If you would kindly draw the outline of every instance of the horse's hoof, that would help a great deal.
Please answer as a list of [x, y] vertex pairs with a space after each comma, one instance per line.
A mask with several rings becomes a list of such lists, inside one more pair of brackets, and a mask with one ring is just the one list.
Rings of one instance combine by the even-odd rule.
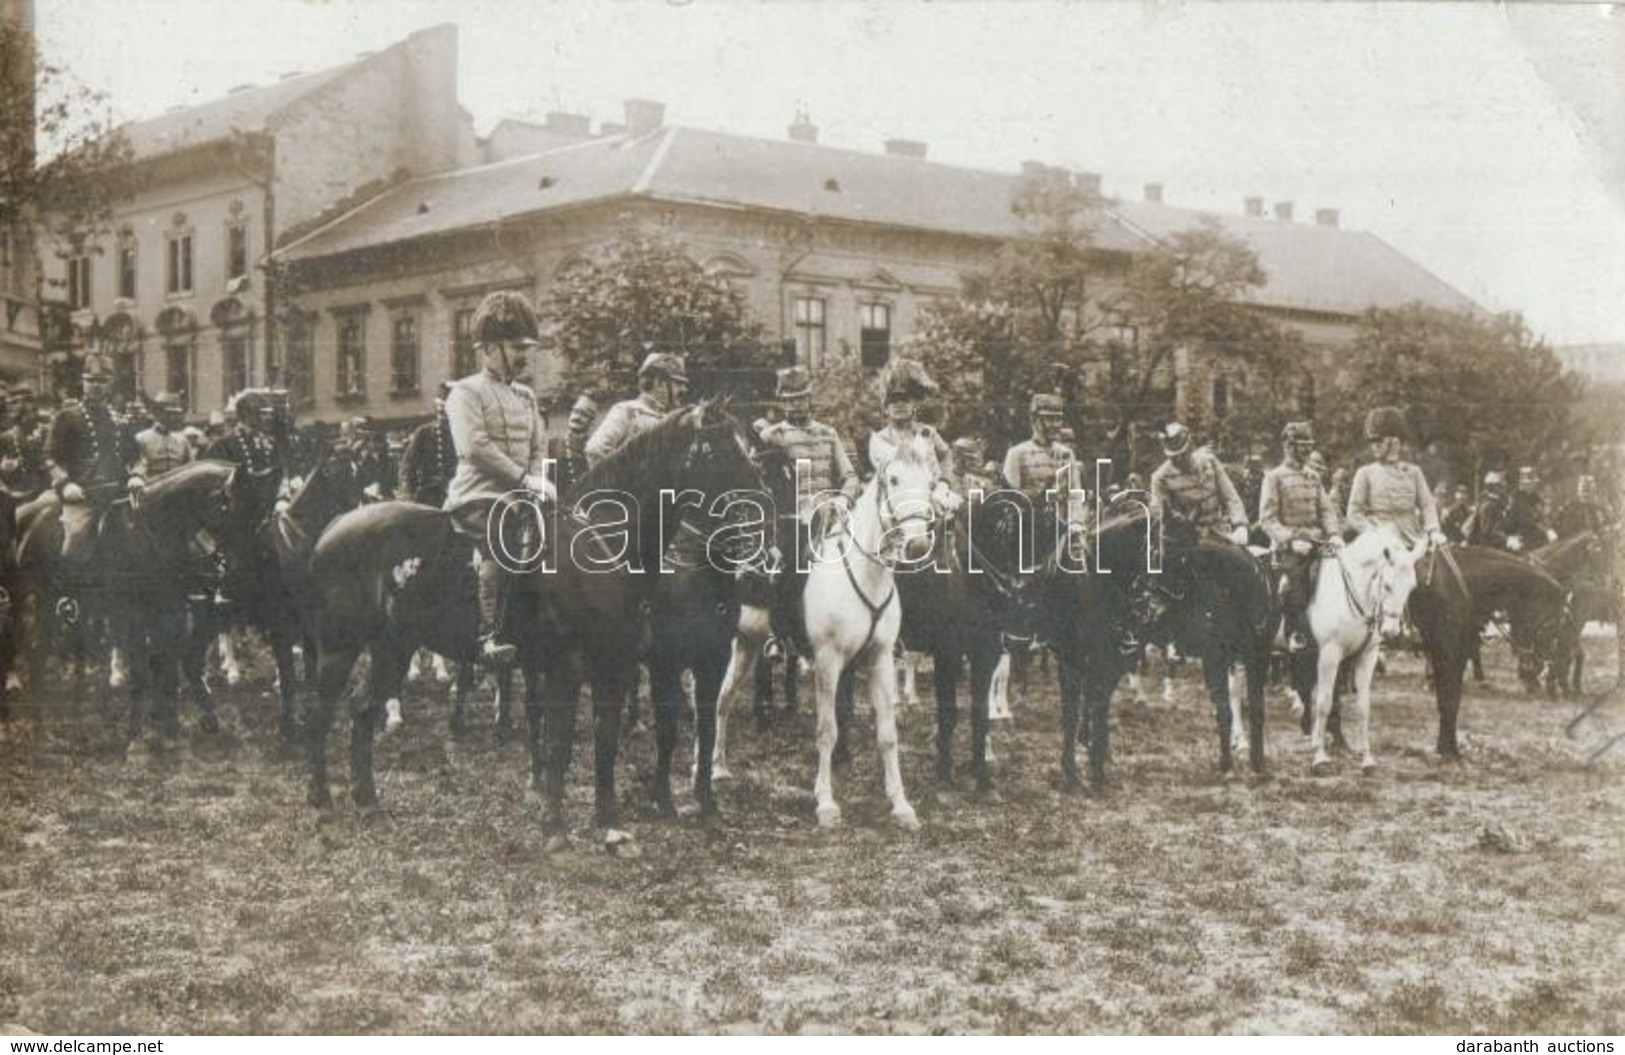
[[817, 821], [820, 828], [831, 829], [839, 826], [841, 821], [841, 811], [837, 804], [825, 807], [819, 807], [817, 811]]
[[119, 690], [126, 688], [128, 684], [128, 676], [123, 670], [115, 669], [109, 674], [108, 684], [110, 689]]
[[892, 815], [893, 821], [900, 827], [908, 831], [917, 831], [921, 827], [920, 822], [914, 810], [910, 805], [893, 810]]
[[1362, 776], [1374, 776], [1378, 769], [1378, 763], [1373, 759], [1368, 758], [1361, 763], [1361, 772]]
[[226, 669], [225, 678], [228, 686], [235, 687], [239, 686], [243, 679], [241, 671], [234, 668]]
[[352, 799], [356, 806], [365, 808], [376, 806], [378, 802], [378, 797], [375, 787], [368, 785], [358, 785], [352, 791]]
[[562, 831], [556, 831], [545, 835], [542, 844], [542, 849], [545, 854], [552, 855], [562, 853], [568, 850], [570, 846], [568, 835]]
[[664, 818], [675, 818], [678, 812], [673, 798], [669, 792], [664, 794], [656, 794], [655, 799], [655, 805], [658, 813]]
[[713, 783], [721, 781], [733, 779], [733, 775], [730, 769], [726, 765], [720, 764], [713, 764], [712, 779]]
[[1330, 774], [1332, 768], [1330, 760], [1325, 758], [1317, 758], [1310, 764], [1310, 776], [1324, 776]]
[[606, 852], [614, 856], [632, 859], [641, 856], [641, 850], [630, 833], [614, 828], [607, 828], [604, 833], [602, 844]]
[[333, 802], [330, 792], [327, 788], [311, 788], [307, 794], [307, 802], [310, 807], [324, 813], [333, 811]]

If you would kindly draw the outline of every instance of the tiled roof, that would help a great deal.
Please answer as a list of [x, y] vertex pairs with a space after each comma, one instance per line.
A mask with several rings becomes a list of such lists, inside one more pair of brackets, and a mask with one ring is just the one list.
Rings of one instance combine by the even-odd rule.
[[[288, 259], [305, 259], [395, 243], [592, 202], [637, 196], [656, 200], [783, 211], [792, 214], [997, 239], [1019, 233], [1008, 204], [1016, 176], [896, 156], [858, 153], [810, 144], [669, 127], [640, 137], [605, 137], [525, 157], [407, 182], [278, 252]], [[1344, 314], [1420, 300], [1439, 307], [1475, 310], [1471, 300], [1378, 238], [1365, 232], [1259, 218], [1208, 214], [1154, 203], [1115, 202], [1093, 226], [1097, 246], [1129, 253], [1145, 252], [1155, 241], [1211, 218], [1256, 249], [1269, 281], [1252, 299], [1268, 306]], [[901, 283], [938, 285], [943, 275], [905, 277], [891, 269]]]
[[1126, 201], [1117, 203], [1112, 211], [1128, 226], [1158, 240], [1210, 220], [1217, 221], [1225, 232], [1246, 242], [1256, 252], [1267, 275], [1267, 286], [1251, 295], [1254, 302], [1274, 307], [1341, 314], [1357, 314], [1371, 307], [1392, 308], [1415, 301], [1450, 310], [1481, 311], [1475, 302], [1376, 236], [1362, 231], [1266, 218], [1208, 213], [1155, 203]]
[[322, 71], [291, 77], [268, 85], [241, 90], [221, 98], [122, 126], [137, 159], [147, 159], [226, 139], [239, 132], [248, 133], [264, 131], [272, 117], [293, 103], [307, 96], [352, 70], [357, 62]]

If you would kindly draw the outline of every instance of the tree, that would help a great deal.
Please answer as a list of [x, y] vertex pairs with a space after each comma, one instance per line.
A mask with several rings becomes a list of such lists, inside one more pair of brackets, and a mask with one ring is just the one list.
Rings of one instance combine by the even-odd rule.
[[1569, 462], [1590, 440], [1577, 425], [1576, 411], [1584, 387], [1528, 329], [1517, 313], [1489, 316], [1412, 304], [1399, 309], [1372, 309], [1361, 318], [1333, 416], [1338, 438], [1349, 451], [1363, 444], [1363, 416], [1371, 406], [1394, 405], [1404, 410], [1417, 447], [1438, 443], [1458, 479], [1479, 480], [1487, 469], [1535, 465], [1553, 477], [1565, 475]]
[[[67, 70], [36, 55], [32, 36], [11, 23], [0, 22], [0, 221], [39, 221], [55, 239], [77, 253], [107, 232], [114, 206], [138, 190], [131, 163], [134, 155], [127, 138], [106, 118], [106, 96], [79, 83]], [[49, 157], [39, 161], [41, 144]]]
[[728, 390], [737, 373], [769, 370], [777, 352], [760, 347], [761, 326], [749, 318], [742, 292], [721, 277], [709, 275], [684, 253], [682, 245], [662, 232], [623, 220], [612, 241], [562, 271], [543, 310], [566, 366], [563, 380], [568, 390], [618, 398], [634, 389], [636, 370], [644, 355], [656, 349], [685, 355], [691, 374], [703, 389]]

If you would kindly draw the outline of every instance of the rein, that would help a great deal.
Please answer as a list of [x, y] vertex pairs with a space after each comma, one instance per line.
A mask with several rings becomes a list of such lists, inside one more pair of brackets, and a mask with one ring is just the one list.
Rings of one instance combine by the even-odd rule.
[[1370, 589], [1374, 596], [1375, 605], [1369, 613], [1361, 606], [1358, 593], [1351, 577], [1351, 573], [1342, 553], [1338, 553], [1336, 557], [1345, 591], [1345, 598], [1351, 609], [1366, 625], [1366, 636], [1359, 651], [1363, 652], [1371, 643], [1378, 633], [1382, 612], [1382, 606], [1386, 590], [1380, 563], [1374, 573]]

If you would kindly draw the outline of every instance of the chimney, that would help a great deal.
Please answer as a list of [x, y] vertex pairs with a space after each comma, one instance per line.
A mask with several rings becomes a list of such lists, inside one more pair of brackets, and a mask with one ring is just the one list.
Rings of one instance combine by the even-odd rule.
[[1293, 218], [1293, 203], [1290, 201], [1280, 201], [1275, 204], [1274, 209], [1274, 215], [1276, 220], [1283, 222], [1292, 222]]
[[1262, 217], [1264, 214], [1264, 199], [1261, 197], [1248, 197], [1244, 199], [1244, 211], [1246, 216], [1253, 217]]
[[1073, 183], [1077, 189], [1096, 196], [1100, 196], [1102, 192], [1102, 178], [1100, 174], [1092, 172], [1078, 171], [1073, 174]]
[[788, 126], [787, 133], [789, 138], [793, 141], [807, 143], [816, 143], [818, 136], [818, 127], [810, 121], [810, 117], [806, 105], [798, 105], [793, 123]]
[[1146, 183], [1144, 186], [1144, 201], [1152, 203], [1162, 203], [1164, 196], [1164, 185], [1161, 183]]
[[584, 139], [590, 137], [590, 118], [585, 115], [555, 111], [546, 114], [545, 126], [548, 130], [560, 134]]
[[665, 105], [661, 102], [642, 99], [629, 99], [624, 102], [625, 122], [629, 133], [635, 137], [643, 136], [658, 129], [663, 126]]
[[901, 138], [891, 138], [884, 141], [884, 149], [886, 154], [892, 156], [924, 159], [927, 154], [927, 143], [920, 141]]
[[1339, 210], [1334, 208], [1320, 208], [1315, 211], [1315, 221], [1317, 225], [1325, 227], [1336, 228], [1340, 226], [1340, 217]]

